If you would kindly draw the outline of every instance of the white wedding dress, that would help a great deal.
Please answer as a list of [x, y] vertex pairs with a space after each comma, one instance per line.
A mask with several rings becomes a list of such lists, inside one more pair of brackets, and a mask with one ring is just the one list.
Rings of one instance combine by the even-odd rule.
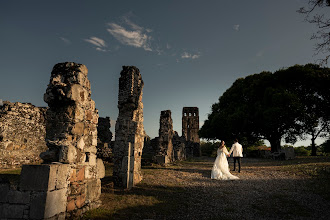
[[225, 146], [221, 149], [218, 149], [217, 152], [217, 156], [212, 169], [211, 175], [211, 179], [226, 180], [230, 180], [239, 179], [239, 177], [232, 175], [229, 171], [229, 167], [226, 154], [227, 155], [229, 153]]

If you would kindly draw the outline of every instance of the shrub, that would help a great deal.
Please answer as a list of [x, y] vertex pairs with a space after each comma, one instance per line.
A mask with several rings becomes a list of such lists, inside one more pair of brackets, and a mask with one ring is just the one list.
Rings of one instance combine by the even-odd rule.
[[216, 153], [218, 146], [219, 148], [220, 143], [218, 142], [213, 142], [215, 143], [209, 142], [203, 142], [205, 141], [201, 142], [201, 146], [202, 156], [208, 156], [215, 157], [217, 153]]
[[295, 155], [300, 156], [307, 156], [311, 155], [311, 150], [307, 148], [309, 147], [307, 147], [301, 146], [299, 147], [295, 147], [294, 149]]

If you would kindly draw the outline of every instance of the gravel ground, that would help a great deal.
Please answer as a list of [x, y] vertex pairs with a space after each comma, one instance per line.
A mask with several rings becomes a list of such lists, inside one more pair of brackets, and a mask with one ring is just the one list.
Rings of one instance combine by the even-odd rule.
[[[214, 158], [201, 157], [197, 160], [180, 162], [167, 167], [149, 166], [143, 168], [144, 180], [131, 190], [125, 191], [117, 189], [109, 190], [105, 181], [101, 198], [103, 202], [101, 209], [105, 214], [101, 217], [94, 218], [133, 219], [329, 219], [330, 213], [329, 188], [329, 172], [321, 178], [307, 175], [295, 168], [302, 166], [314, 167], [318, 166], [309, 161], [302, 161], [296, 160], [287, 162], [259, 159], [243, 158], [241, 173], [231, 172], [241, 178], [237, 180], [226, 181], [218, 180], [211, 180], [210, 176]], [[321, 165], [328, 171], [330, 164], [328, 157]], [[229, 159], [229, 166], [233, 166], [232, 159]], [[328, 191], [322, 194], [323, 187]]]

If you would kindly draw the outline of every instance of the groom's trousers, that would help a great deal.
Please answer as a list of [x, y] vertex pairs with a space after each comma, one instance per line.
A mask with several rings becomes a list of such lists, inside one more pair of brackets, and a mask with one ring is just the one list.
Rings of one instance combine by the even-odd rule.
[[241, 168], [241, 157], [233, 157], [234, 161], [234, 167], [233, 171], [235, 171], [236, 167], [236, 160], [238, 163], [238, 172], [240, 172]]

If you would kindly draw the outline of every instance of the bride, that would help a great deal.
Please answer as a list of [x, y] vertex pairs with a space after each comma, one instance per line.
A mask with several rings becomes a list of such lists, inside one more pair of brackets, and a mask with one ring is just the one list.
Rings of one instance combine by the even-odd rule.
[[222, 140], [220, 146], [217, 151], [217, 156], [212, 169], [211, 175], [211, 179], [228, 180], [240, 179], [236, 176], [232, 175], [229, 171], [229, 167], [227, 159], [227, 156], [229, 156], [229, 153], [226, 147], [225, 146], [225, 142], [223, 141]]

